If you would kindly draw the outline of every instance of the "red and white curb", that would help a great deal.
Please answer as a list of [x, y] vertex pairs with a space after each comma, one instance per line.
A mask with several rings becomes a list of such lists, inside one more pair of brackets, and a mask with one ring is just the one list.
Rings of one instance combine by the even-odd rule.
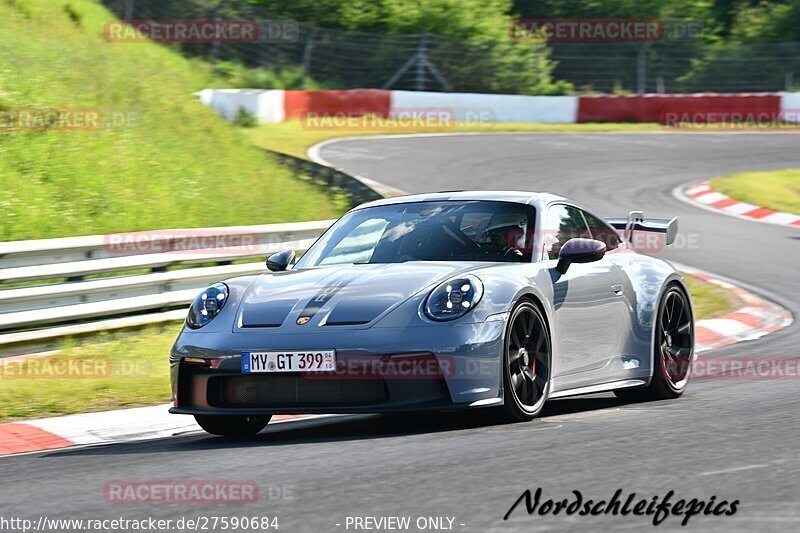
[[783, 212], [779, 212], [731, 198], [711, 188], [710, 183], [708, 181], [686, 187], [680, 192], [686, 199], [700, 207], [728, 215], [749, 220], [786, 226], [800, 227], [800, 215]]
[[700, 320], [695, 323], [695, 351], [699, 353], [740, 342], [757, 339], [790, 325], [793, 321], [793, 316], [789, 311], [777, 304], [732, 283], [700, 270], [681, 265], [675, 265], [680, 271], [707, 282], [718, 286], [736, 295], [745, 304], [740, 308], [717, 318]]
[[[192, 416], [173, 415], [168, 412], [170, 404], [147, 407], [101, 412], [69, 415], [22, 422], [0, 424], [0, 456], [58, 449], [76, 446], [122, 443], [171, 437], [194, 432], [203, 432]], [[276, 415], [270, 422], [270, 426], [275, 424], [337, 415]]]
[[[0, 424], [0, 456], [4, 456], [81, 446], [131, 442], [170, 437], [202, 431], [191, 416], [172, 415], [168, 413], [169, 404], [157, 406], [102, 412], [70, 415], [16, 423]], [[732, 283], [702, 271], [677, 264], [679, 270], [732, 292], [746, 304], [739, 309], [720, 317], [696, 322], [696, 352], [703, 352], [740, 342], [759, 338], [791, 324], [793, 320], [791, 313], [780, 306]], [[283, 415], [273, 417], [271, 424], [297, 421], [339, 415]]]

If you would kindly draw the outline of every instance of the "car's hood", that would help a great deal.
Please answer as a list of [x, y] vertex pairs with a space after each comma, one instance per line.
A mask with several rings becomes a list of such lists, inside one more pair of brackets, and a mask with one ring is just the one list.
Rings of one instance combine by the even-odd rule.
[[481, 263], [472, 264], [439, 262], [409, 262], [393, 264], [367, 264], [305, 269], [262, 275], [255, 279], [248, 288], [240, 304], [236, 328], [246, 330], [252, 328], [296, 328], [307, 325], [342, 326], [366, 326], [421, 291], [445, 280], [478, 267]]

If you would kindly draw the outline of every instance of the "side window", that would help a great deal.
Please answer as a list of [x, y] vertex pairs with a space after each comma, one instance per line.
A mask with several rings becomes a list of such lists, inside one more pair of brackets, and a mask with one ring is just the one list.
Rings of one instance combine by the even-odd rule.
[[546, 231], [544, 237], [544, 249], [550, 259], [557, 259], [562, 245], [572, 238], [591, 238], [591, 234], [587, 226], [581, 211], [573, 207], [564, 205], [554, 205], [549, 208], [546, 224]]
[[583, 212], [585, 219], [588, 224], [593, 239], [604, 242], [607, 246], [607, 250], [613, 250], [621, 245], [621, 240], [616, 230], [614, 229], [602, 220], [588, 213]]

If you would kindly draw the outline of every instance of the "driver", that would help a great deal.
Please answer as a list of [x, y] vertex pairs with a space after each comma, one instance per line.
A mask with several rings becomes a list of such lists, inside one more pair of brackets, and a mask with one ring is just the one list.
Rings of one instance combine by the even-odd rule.
[[501, 251], [503, 255], [514, 255], [522, 257], [523, 253], [515, 245], [520, 233], [519, 228], [515, 226], [503, 226], [505, 227], [495, 228], [491, 230], [487, 230], [487, 235], [490, 242], [496, 246]]
[[527, 224], [527, 217], [519, 214], [509, 215], [498, 214], [493, 216], [484, 233], [488, 242], [496, 246], [502, 255], [515, 256], [521, 258], [524, 256], [522, 249], [526, 248], [525, 244]]

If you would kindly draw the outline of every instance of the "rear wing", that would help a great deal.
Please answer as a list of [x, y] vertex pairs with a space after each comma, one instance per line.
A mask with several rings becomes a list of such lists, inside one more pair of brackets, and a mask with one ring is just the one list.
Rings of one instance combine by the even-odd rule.
[[630, 243], [634, 231], [642, 231], [652, 233], [664, 234], [665, 244], [669, 245], [673, 243], [677, 235], [678, 227], [678, 217], [674, 217], [670, 219], [644, 218], [642, 211], [631, 211], [627, 218], [607, 218], [606, 221], [613, 227], [618, 230], [624, 230], [624, 239]]

